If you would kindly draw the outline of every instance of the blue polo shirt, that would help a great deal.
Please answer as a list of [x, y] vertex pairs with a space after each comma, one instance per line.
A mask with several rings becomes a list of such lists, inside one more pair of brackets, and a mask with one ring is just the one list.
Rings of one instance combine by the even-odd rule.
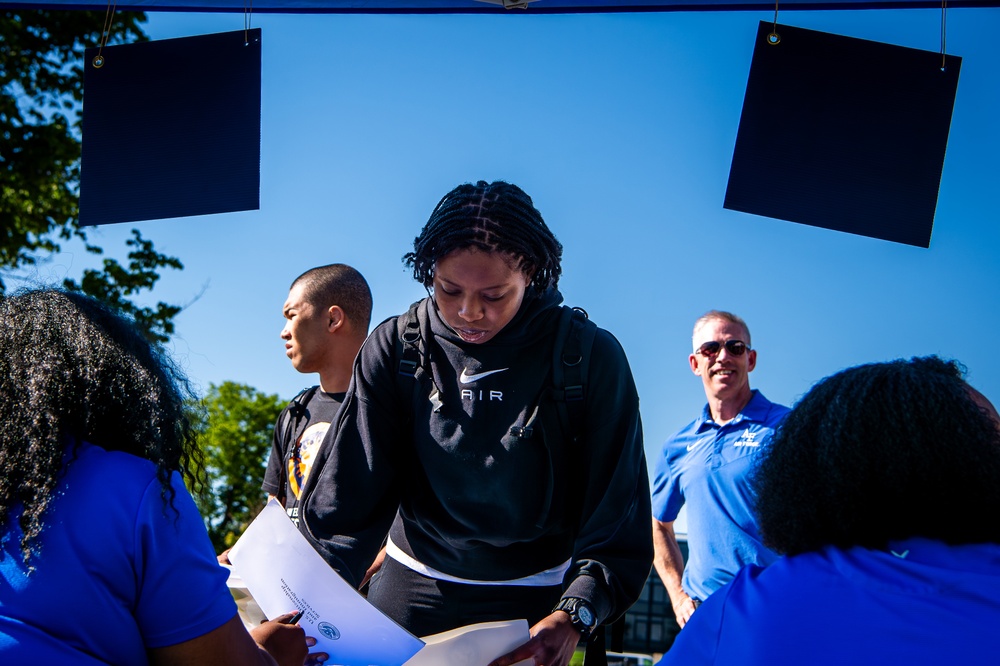
[[674, 522], [682, 506], [687, 505], [689, 554], [682, 581], [685, 591], [692, 597], [703, 600], [734, 577], [741, 568], [749, 563], [765, 567], [779, 557], [761, 543], [752, 512], [752, 497], [749, 480], [757, 457], [790, 409], [769, 401], [755, 389], [751, 398], [740, 414], [723, 426], [715, 423], [706, 404], [701, 416], [664, 442], [662, 453], [657, 459], [652, 492], [653, 516], [663, 522]]

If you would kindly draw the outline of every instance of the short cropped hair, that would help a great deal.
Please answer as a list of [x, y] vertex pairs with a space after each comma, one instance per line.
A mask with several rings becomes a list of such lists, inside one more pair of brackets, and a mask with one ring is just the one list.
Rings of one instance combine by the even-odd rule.
[[697, 319], [692, 330], [693, 339], [699, 329], [710, 321], [715, 320], [722, 320], [742, 327], [746, 335], [746, 340], [742, 341], [749, 347], [752, 347], [749, 328], [745, 321], [740, 317], [730, 312], [718, 310], [710, 310]]
[[290, 289], [300, 284], [304, 286], [304, 299], [314, 306], [325, 309], [335, 305], [341, 307], [350, 321], [361, 330], [367, 332], [370, 324], [373, 304], [370, 287], [361, 273], [352, 267], [341, 263], [336, 263], [310, 269], [295, 279], [291, 284]]
[[475, 248], [484, 252], [508, 254], [516, 260], [518, 269], [531, 276], [530, 284], [537, 293], [557, 287], [561, 271], [562, 246], [548, 227], [529, 196], [518, 186], [502, 181], [479, 181], [475, 184], [467, 183], [455, 188], [440, 200], [421, 232], [414, 240], [414, 250], [403, 257], [404, 265], [412, 268], [414, 279], [429, 289], [433, 284], [434, 268], [437, 261], [455, 250]]
[[964, 368], [957, 363], [932, 356], [852, 367], [818, 382], [795, 406], [764, 453], [754, 479], [755, 508], [764, 542], [779, 553], [794, 554], [817, 550], [826, 546], [884, 549], [890, 541], [922, 536], [952, 544], [1000, 542], [1000, 436], [1000, 426], [975, 402], [963, 378]]

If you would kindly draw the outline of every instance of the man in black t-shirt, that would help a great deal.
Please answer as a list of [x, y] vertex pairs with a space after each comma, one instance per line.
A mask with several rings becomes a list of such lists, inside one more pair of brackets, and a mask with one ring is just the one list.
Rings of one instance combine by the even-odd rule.
[[[319, 374], [319, 384], [303, 391], [293, 399], [280, 415], [274, 429], [272, 449], [262, 485], [263, 490], [283, 504], [290, 518], [297, 524], [300, 493], [318, 449], [329, 427], [334, 423], [350, 382], [354, 359], [367, 335], [372, 309], [372, 296], [367, 282], [357, 270], [344, 264], [333, 264], [310, 269], [294, 280], [283, 308], [285, 323], [280, 335], [285, 344], [285, 352], [298, 372]], [[219, 561], [228, 565], [228, 550], [219, 556]]]
[[297, 524], [299, 496], [318, 448], [331, 424], [335, 421], [350, 381], [354, 360], [367, 335], [372, 306], [370, 289], [360, 272], [342, 263], [310, 269], [293, 281], [282, 312], [286, 322], [281, 334], [287, 355], [295, 369], [302, 373], [319, 373], [320, 383], [296, 396], [280, 415], [274, 431], [273, 445], [262, 489], [283, 503], [291, 519]]

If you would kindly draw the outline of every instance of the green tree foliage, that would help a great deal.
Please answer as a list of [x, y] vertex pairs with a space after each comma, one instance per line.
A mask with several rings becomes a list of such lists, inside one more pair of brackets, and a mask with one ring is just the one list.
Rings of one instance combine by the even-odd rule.
[[[0, 296], [6, 290], [2, 275], [35, 265], [60, 248], [60, 241], [79, 238], [90, 253], [103, 254], [103, 249], [89, 243], [85, 230], [78, 226], [78, 193], [81, 146], [78, 112], [83, 99], [84, 49], [97, 46], [106, 38], [107, 45], [147, 40], [140, 24], [146, 20], [144, 13], [60, 11], [9, 9], [0, 11]], [[151, 289], [159, 277], [158, 268], [184, 268], [178, 259], [158, 253], [151, 242], [134, 230], [126, 267], [113, 259], [104, 259], [104, 271], [87, 270], [79, 283], [66, 279], [64, 286], [97, 297], [134, 315], [151, 340], [164, 342], [173, 331], [172, 319], [182, 308], [162, 303], [142, 309], [129, 300], [141, 290]]]
[[199, 435], [200, 444], [205, 454], [206, 484], [194, 497], [204, 519], [214, 546], [220, 552], [232, 546], [247, 526], [263, 507], [266, 497], [260, 488], [271, 446], [274, 425], [285, 403], [276, 395], [264, 394], [249, 386], [232, 382], [224, 382], [219, 385], [210, 384], [208, 393], [199, 405], [192, 405], [192, 413]]
[[176, 258], [164, 255], [156, 251], [152, 242], [144, 239], [138, 230], [132, 229], [133, 237], [125, 242], [131, 249], [128, 254], [129, 262], [127, 267], [122, 266], [117, 260], [109, 258], [103, 260], [104, 271], [85, 269], [80, 284], [67, 278], [63, 284], [67, 289], [83, 292], [115, 307], [132, 316], [152, 342], [166, 342], [174, 331], [173, 317], [183, 309], [179, 306], [158, 302], [156, 307], [140, 307], [127, 298], [144, 289], [151, 290], [160, 277], [156, 269], [164, 267], [183, 269], [182, 263]]

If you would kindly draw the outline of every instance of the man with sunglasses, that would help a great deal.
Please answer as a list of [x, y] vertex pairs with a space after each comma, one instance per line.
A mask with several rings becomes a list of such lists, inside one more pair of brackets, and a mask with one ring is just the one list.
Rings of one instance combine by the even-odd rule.
[[[693, 351], [689, 358], [691, 370], [702, 379], [707, 403], [701, 415], [666, 441], [661, 454], [654, 462], [653, 509], [654, 565], [670, 597], [678, 624], [682, 629], [696, 608], [707, 596], [733, 578], [746, 564], [769, 565], [778, 556], [763, 545], [752, 514], [749, 478], [757, 455], [790, 410], [767, 400], [759, 391], [750, 389], [749, 374], [756, 366], [757, 353], [750, 346], [750, 333], [744, 320], [729, 312], [711, 310], [697, 320], [693, 332]], [[683, 505], [688, 507], [688, 561], [685, 565], [672, 525]]]

